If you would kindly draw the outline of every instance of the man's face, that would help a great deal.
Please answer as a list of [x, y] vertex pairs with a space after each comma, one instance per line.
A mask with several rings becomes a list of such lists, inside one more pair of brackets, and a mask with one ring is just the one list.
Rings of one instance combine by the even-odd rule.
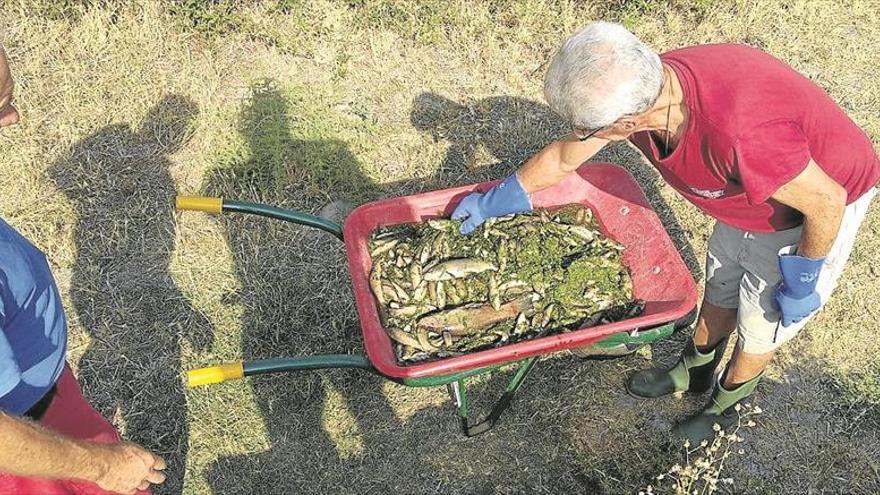
[[16, 124], [19, 120], [19, 115], [17, 110], [13, 104], [13, 95], [14, 83], [9, 68], [4, 50], [0, 46], [0, 128], [10, 126]]

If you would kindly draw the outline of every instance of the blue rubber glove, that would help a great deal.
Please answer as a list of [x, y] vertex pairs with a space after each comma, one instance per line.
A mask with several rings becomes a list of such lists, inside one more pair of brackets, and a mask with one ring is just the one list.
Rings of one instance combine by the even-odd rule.
[[489, 218], [515, 213], [531, 211], [532, 207], [531, 202], [527, 193], [517, 178], [515, 173], [505, 179], [485, 193], [475, 192], [465, 197], [459, 204], [454, 211], [451, 218], [455, 220], [464, 220], [460, 228], [462, 234], [469, 234]]
[[824, 257], [817, 259], [794, 255], [779, 256], [779, 265], [783, 280], [776, 289], [775, 297], [781, 313], [781, 319], [783, 327], [796, 323], [808, 316], [821, 306], [820, 298], [816, 290], [819, 275], [825, 259]]

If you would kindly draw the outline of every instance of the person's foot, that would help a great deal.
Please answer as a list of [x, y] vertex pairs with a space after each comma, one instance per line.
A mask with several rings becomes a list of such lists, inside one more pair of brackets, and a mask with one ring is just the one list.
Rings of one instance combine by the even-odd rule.
[[728, 432], [731, 427], [736, 424], [739, 418], [739, 413], [735, 406], [751, 395], [760, 380], [760, 375], [729, 390], [722, 386], [720, 378], [709, 402], [703, 410], [676, 425], [674, 432], [676, 436], [683, 440], [688, 440], [692, 446], [698, 445], [704, 440], [711, 442], [717, 432], [714, 425], [718, 424], [720, 428]]
[[644, 398], [655, 398], [677, 392], [688, 391], [692, 393], [702, 393], [710, 389], [712, 385], [714, 372], [724, 352], [726, 344], [726, 339], [717, 344], [715, 348], [704, 353], [700, 352], [691, 338], [686, 344], [678, 361], [673, 367], [668, 369], [654, 368], [638, 371], [627, 381], [627, 389], [630, 394]]

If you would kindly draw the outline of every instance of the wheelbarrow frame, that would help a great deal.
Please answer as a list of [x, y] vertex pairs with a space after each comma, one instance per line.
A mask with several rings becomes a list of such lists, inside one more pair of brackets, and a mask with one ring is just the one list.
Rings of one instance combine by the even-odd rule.
[[[338, 368], [358, 368], [407, 386], [426, 387], [445, 385], [456, 407], [463, 433], [469, 437], [484, 433], [493, 427], [507, 408], [542, 354], [530, 355], [519, 359], [507, 357], [486, 365], [443, 373], [406, 376], [385, 372], [365, 355], [332, 354], [324, 355], [262, 359], [230, 363], [192, 370], [188, 374], [188, 385], [192, 387], [255, 375]], [[262, 204], [211, 197], [177, 196], [176, 209], [214, 213], [231, 212], [257, 215], [316, 228], [328, 232], [344, 242], [346, 228], [334, 222], [305, 213]], [[678, 307], [675, 320], [645, 328], [599, 336], [581, 345], [593, 344], [598, 347], [626, 344], [643, 345], [670, 337], [676, 330], [690, 325], [695, 318], [696, 290], [690, 274], [684, 282], [686, 297], [680, 302], [685, 311]], [[466, 385], [468, 378], [493, 371], [508, 365], [519, 365], [502, 395], [483, 419], [472, 423]], [[468, 186], [472, 189], [490, 187], [493, 182]], [[365, 302], [360, 297], [358, 310], [363, 318]], [[589, 164], [582, 167], [611, 167], [621, 170], [618, 166]], [[348, 254], [351, 267], [355, 269], [350, 248]], [[676, 251], [678, 264], [685, 266]], [[357, 209], [351, 216], [357, 216]]]

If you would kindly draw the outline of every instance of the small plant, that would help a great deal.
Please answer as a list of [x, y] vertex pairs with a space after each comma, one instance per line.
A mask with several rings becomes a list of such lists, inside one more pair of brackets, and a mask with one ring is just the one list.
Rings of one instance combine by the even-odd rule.
[[716, 434], [711, 443], [705, 439], [699, 446], [692, 446], [688, 440], [683, 444], [684, 456], [684, 463], [674, 465], [666, 472], [656, 476], [657, 485], [649, 485], [644, 489], [639, 491], [639, 495], [650, 495], [662, 493], [673, 493], [677, 495], [700, 495], [716, 493], [720, 484], [733, 484], [734, 480], [730, 477], [722, 478], [721, 474], [726, 462], [732, 453], [743, 454], [743, 449], [737, 445], [745, 441], [739, 434], [741, 429], [757, 426], [754, 417], [762, 412], [760, 407], [747, 404], [736, 404], [735, 409], [739, 416], [737, 423], [727, 433], [717, 424], [713, 425]]

